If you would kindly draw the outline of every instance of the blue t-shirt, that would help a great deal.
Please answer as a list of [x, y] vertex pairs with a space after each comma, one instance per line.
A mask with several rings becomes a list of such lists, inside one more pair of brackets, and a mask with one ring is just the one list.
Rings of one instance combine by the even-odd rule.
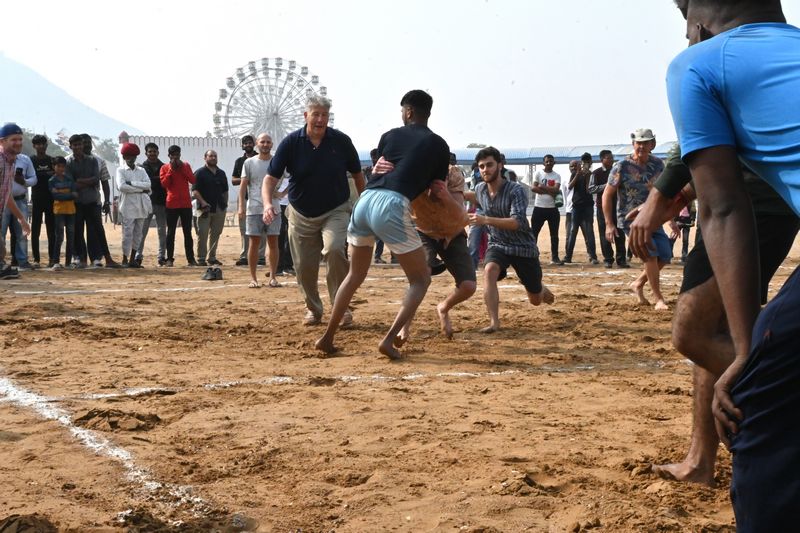
[[675, 58], [668, 69], [667, 86], [670, 107], [684, 158], [693, 152], [716, 146], [727, 145], [735, 147], [743, 162], [772, 186], [800, 216], [800, 29], [784, 23], [760, 23], [741, 26], [690, 47]]

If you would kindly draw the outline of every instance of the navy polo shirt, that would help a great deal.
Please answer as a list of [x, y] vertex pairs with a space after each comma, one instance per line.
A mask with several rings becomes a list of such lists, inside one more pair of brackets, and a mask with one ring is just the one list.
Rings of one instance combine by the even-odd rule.
[[347, 171], [354, 174], [361, 172], [360, 161], [356, 150], [350, 138], [345, 134], [328, 126], [319, 147], [316, 147], [308, 140], [306, 126], [288, 135], [280, 144], [271, 160], [268, 171], [269, 176], [280, 178], [287, 170], [290, 175], [288, 189], [288, 196], [291, 206], [303, 216], [311, 218], [321, 216], [349, 200], [350, 192]]

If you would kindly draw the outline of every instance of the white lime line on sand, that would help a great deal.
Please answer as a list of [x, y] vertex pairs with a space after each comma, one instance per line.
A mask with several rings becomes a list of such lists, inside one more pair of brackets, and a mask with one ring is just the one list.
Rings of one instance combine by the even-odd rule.
[[148, 492], [165, 494], [165, 502], [173, 506], [188, 506], [195, 514], [208, 512], [209, 506], [202, 498], [193, 495], [192, 487], [156, 481], [147, 470], [136, 465], [132, 454], [124, 448], [116, 445], [97, 432], [76, 426], [72, 421], [68, 412], [54, 405], [54, 400], [19, 387], [13, 381], [0, 376], [0, 402], [7, 402], [16, 406], [32, 410], [45, 420], [55, 421], [64, 427], [84, 446], [96, 454], [106, 456], [121, 464], [126, 474], [127, 481], [139, 485]]

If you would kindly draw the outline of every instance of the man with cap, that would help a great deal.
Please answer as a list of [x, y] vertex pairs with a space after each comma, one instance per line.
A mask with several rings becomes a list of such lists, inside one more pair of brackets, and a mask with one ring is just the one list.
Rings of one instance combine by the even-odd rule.
[[[629, 235], [631, 222], [627, 217], [629, 213], [644, 203], [654, 183], [664, 170], [664, 161], [650, 154], [656, 145], [655, 137], [651, 129], [638, 129], [631, 135], [633, 148], [633, 152], [623, 160], [613, 164], [603, 195], [603, 209], [606, 225], [606, 239], [612, 242], [621, 230]], [[669, 239], [662, 227], [658, 228], [652, 235], [649, 257], [642, 258], [645, 264], [643, 272], [630, 286], [640, 304], [650, 305], [644, 294], [644, 284], [649, 282], [656, 301], [655, 310], [669, 310], [660, 289], [660, 270], [671, 261], [672, 253]], [[613, 201], [615, 195], [617, 203], [617, 220], [613, 218]]]
[[139, 147], [133, 143], [124, 143], [120, 151], [125, 164], [117, 169], [116, 177], [117, 187], [120, 192], [119, 214], [122, 221], [122, 247], [123, 253], [122, 266], [141, 267], [141, 261], [136, 258], [136, 251], [139, 247], [142, 236], [142, 230], [145, 222], [152, 211], [151, 203], [149, 195], [151, 185], [149, 177], [145, 169], [135, 164], [136, 159], [140, 152]]
[[[10, 266], [18, 266], [22, 270], [29, 270], [33, 268], [28, 259], [28, 241], [21, 228], [9, 211], [2, 218], [2, 227], [0, 231], [0, 262], [5, 261], [5, 240], [10, 228], [10, 237], [9, 253], [11, 257]], [[22, 213], [27, 217], [28, 213], [28, 189], [37, 184], [37, 176], [33, 164], [28, 156], [24, 154], [19, 154], [16, 159], [14, 181], [12, 185], [11, 195]]]
[[[16, 123], [7, 123], [0, 130], [0, 216], [4, 215], [6, 210], [10, 211], [17, 219], [24, 235], [29, 234], [30, 228], [24, 215], [11, 196], [11, 187], [15, 178], [16, 160], [22, 149], [23, 131]], [[7, 266], [0, 271], [0, 279], [7, 279], [19, 277], [17, 269]]]

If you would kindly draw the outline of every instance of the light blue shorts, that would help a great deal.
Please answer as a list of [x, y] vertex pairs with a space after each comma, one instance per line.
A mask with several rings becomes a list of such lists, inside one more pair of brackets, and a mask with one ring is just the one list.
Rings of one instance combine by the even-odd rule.
[[367, 189], [360, 197], [354, 207], [348, 228], [348, 243], [354, 246], [373, 246], [377, 238], [383, 241], [393, 253], [400, 255], [411, 252], [422, 246], [422, 242], [411, 218], [410, 203], [408, 199], [400, 193], [384, 189]]
[[[666, 233], [662, 227], [660, 227], [654, 231], [650, 242], [651, 248], [648, 249], [649, 255], [656, 258], [663, 263], [671, 263], [672, 255], [672, 245]], [[626, 237], [629, 237], [630, 230], [625, 230]]]

